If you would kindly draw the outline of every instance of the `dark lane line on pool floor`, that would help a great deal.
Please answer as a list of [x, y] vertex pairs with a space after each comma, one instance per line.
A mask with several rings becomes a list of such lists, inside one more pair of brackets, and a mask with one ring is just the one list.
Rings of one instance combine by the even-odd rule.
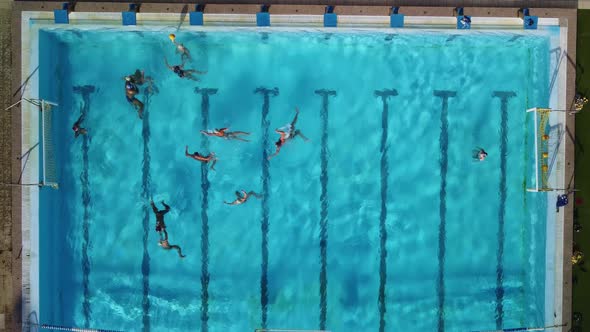
[[[208, 270], [209, 254], [209, 237], [208, 214], [208, 192], [210, 187], [210, 183], [208, 179], [209, 164], [205, 163], [201, 163], [201, 187], [202, 191], [201, 212], [201, 222], [202, 226], [201, 241], [201, 328], [201, 332], [208, 332], [208, 305], [209, 297], [208, 288], [210, 277]], [[205, 130], [209, 127], [209, 109], [210, 107], [209, 96], [216, 94], [218, 90], [213, 88], [200, 88], [196, 87], [194, 92], [201, 95], [201, 122], [200, 126]], [[206, 152], [209, 151], [209, 141], [206, 135], [201, 141], [201, 150]]]
[[[143, 253], [142, 264], [143, 292], [142, 307], [143, 315], [142, 319], [144, 332], [149, 332], [151, 328], [150, 315], [150, 311], [151, 305], [149, 297], [150, 289], [150, 258], [148, 248], [149, 226], [152, 209], [146, 204], [143, 210]], [[150, 171], [151, 159], [149, 147], [150, 136], [151, 134], [149, 122], [149, 111], [150, 99], [152, 94], [152, 90], [145, 89], [144, 92], [145, 97], [143, 102], [144, 104], [144, 109], [142, 117], [143, 158], [142, 161], [142, 197], [145, 203], [151, 199], [151, 175]]]
[[439, 268], [437, 282], [438, 314], [438, 331], [443, 332], [445, 328], [444, 321], [444, 303], [445, 305], [444, 275], [446, 228], [446, 191], [447, 181], [448, 159], [448, 99], [456, 96], [456, 91], [434, 90], [433, 95], [442, 99], [441, 114], [441, 129], [439, 141], [440, 153], [440, 172], [441, 180], [440, 195], [439, 216], [440, 214], [438, 253]]
[[267, 326], [268, 300], [268, 241], [269, 219], [269, 209], [268, 204], [270, 176], [269, 169], [269, 161], [268, 157], [269, 129], [270, 124], [268, 120], [268, 116], [270, 104], [270, 97], [276, 97], [280, 93], [278, 88], [269, 89], [264, 87], [260, 87], [254, 90], [254, 94], [263, 94], [263, 100], [261, 122], [261, 129], [263, 137], [262, 142], [262, 194], [263, 196], [261, 202], [262, 209], [261, 228], [261, 251], [262, 255], [261, 266], [260, 293], [261, 313], [261, 328], [266, 330]]
[[384, 332], [386, 324], [385, 320], [386, 308], [386, 289], [387, 267], [386, 263], [387, 255], [387, 250], [386, 245], [388, 236], [386, 227], [387, 211], [387, 196], [389, 172], [388, 155], [388, 144], [387, 146], [389, 117], [388, 104], [388, 97], [398, 96], [397, 89], [385, 89], [383, 90], [374, 92], [375, 96], [381, 98], [383, 103], [382, 116], [382, 131], [380, 147], [381, 157], [380, 167], [381, 171], [381, 200], [380, 223], [380, 267], [379, 272], [380, 280], [378, 297], [379, 311], [379, 331]]
[[505, 235], [504, 230], [507, 191], [506, 184], [507, 143], [508, 128], [508, 103], [509, 99], [516, 96], [515, 92], [494, 91], [492, 97], [500, 98], [501, 104], [500, 146], [500, 173], [499, 192], [500, 200], [498, 216], [498, 245], [496, 275], [496, 312], [495, 316], [496, 320], [496, 329], [501, 329], [503, 324], [503, 299], [504, 295], [503, 278], [503, 264], [504, 242]]
[[320, 261], [321, 265], [320, 276], [320, 315], [319, 330], [326, 330], [327, 308], [327, 265], [328, 215], [328, 129], [329, 97], [333, 97], [337, 95], [336, 91], [324, 89], [321, 89], [314, 92], [322, 97], [322, 106], [320, 114], [321, 122], [321, 153], [320, 157], [321, 163], [321, 171], [320, 178], [321, 188], [320, 201], [321, 205], [320, 216]]
[[[91, 198], [88, 172], [89, 166], [88, 154], [90, 141], [89, 135], [82, 135], [82, 149], [83, 169], [80, 178], [82, 193], [83, 215], [83, 222], [82, 226], [83, 234], [82, 253], [83, 289], [83, 304], [82, 304], [85, 328], [89, 328], [91, 317], [90, 296], [89, 285], [90, 263], [88, 253], [89, 241], [89, 228], [91, 220], [90, 212]], [[80, 112], [80, 119], [86, 118], [90, 108], [90, 94], [95, 91], [94, 86], [87, 85], [80, 87], [74, 87], [74, 92], [80, 93], [83, 99], [83, 103]]]

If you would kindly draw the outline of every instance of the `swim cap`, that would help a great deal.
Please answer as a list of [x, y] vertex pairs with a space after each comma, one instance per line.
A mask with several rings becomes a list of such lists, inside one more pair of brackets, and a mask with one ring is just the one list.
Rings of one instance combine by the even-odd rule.
[[131, 81], [131, 77], [130, 76], [126, 76], [125, 79], [127, 81]]
[[173, 43], [175, 39], [175, 35], [173, 34], [169, 34], [169, 38]]

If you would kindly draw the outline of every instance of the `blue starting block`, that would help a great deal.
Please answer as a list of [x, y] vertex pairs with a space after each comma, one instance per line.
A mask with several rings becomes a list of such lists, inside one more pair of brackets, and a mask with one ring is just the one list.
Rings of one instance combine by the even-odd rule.
[[54, 23], [57, 24], [69, 24], [69, 17], [70, 7], [68, 3], [63, 3], [62, 8], [63, 9], [58, 9], [54, 10]]
[[470, 16], [460, 15], [461, 16], [457, 16], [457, 29], [470, 29], [471, 27], [471, 18]]
[[256, 15], [256, 23], [258, 27], [266, 27], [270, 26], [270, 14], [267, 12], [258, 12]]
[[326, 6], [324, 17], [324, 27], [337, 27], [337, 14], [334, 13], [334, 6]]
[[404, 16], [405, 15], [397, 13], [399, 12], [399, 7], [392, 7], [391, 13], [390, 16], [390, 27], [395, 28], [402, 28], [404, 25]]
[[130, 4], [129, 7], [129, 11], [122, 12], [122, 24], [125, 26], [136, 25], [136, 15], [139, 10], [139, 6], [136, 4]]
[[536, 30], [538, 25], [538, 16], [524, 16], [523, 21], [524, 30], [525, 29], [527, 29]]
[[268, 11], [270, 6], [266, 5], [262, 5], [261, 8], [260, 13], [259, 11], [256, 15], [256, 23], [258, 27], [266, 27], [270, 26], [270, 15]]
[[203, 14], [204, 6], [202, 5], [197, 5], [194, 11], [189, 12], [189, 24], [192, 26], [202, 26], [204, 21], [203, 18]]

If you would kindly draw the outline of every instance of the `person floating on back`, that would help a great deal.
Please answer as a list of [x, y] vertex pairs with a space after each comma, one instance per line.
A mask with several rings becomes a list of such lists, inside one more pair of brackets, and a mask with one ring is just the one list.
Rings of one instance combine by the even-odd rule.
[[165, 237], [157, 242], [163, 249], [169, 250], [172, 249], [176, 249], [180, 258], [183, 258], [187, 256], [185, 255], [184, 254], [183, 256], [181, 247], [177, 245], [171, 245], [168, 240], [168, 235], [165, 231], [164, 233]]
[[160, 238], [163, 239], [163, 238], [167, 238], [166, 226], [164, 222], [164, 215], [168, 213], [170, 210], [170, 206], [169, 206], [163, 201], [162, 200], [162, 205], [166, 208], [163, 210], [158, 210], [153, 201], [150, 202], [153, 212], [155, 213], [156, 217], [156, 225], [155, 230], [160, 234]]
[[180, 53], [182, 61], [190, 60], [190, 53], [188, 49], [181, 43], [179, 43], [175, 40], [176, 36], [173, 34], [169, 34], [169, 38], [173, 43], [176, 47], [176, 54]]
[[280, 136], [280, 137], [275, 144], [276, 150], [274, 154], [267, 158], [270, 159], [278, 154], [283, 145], [295, 137], [300, 136], [303, 140], [308, 141], [309, 139], [302, 134], [301, 131], [296, 129], [295, 125], [297, 121], [299, 112], [298, 108], [296, 108], [296, 114], [292, 122], [282, 127], [275, 130]]
[[201, 155], [200, 153], [195, 151], [194, 153], [190, 154], [188, 151], [188, 146], [186, 146], [185, 151], [185, 156], [192, 158], [203, 163], [207, 163], [211, 162], [211, 170], [215, 170], [214, 167], [217, 161], [217, 157], [216, 157], [215, 153], [211, 152], [208, 156]]
[[230, 202], [224, 201], [225, 204], [232, 205], [240, 205], [246, 202], [250, 196], [253, 196], [257, 198], [261, 198], [263, 196], [253, 191], [247, 192], [244, 190], [240, 190], [242, 191], [237, 191], [235, 192], [236, 198], [233, 202]]
[[166, 58], [164, 58], [166, 66], [181, 78], [183, 78], [190, 79], [195, 81], [199, 81], [198, 77], [193, 76], [193, 73], [200, 74], [204, 74], [207, 72], [205, 71], [200, 71], [193, 69], [184, 69], [184, 60], [182, 64], [178, 65], [172, 66], [168, 63]]
[[488, 154], [483, 148], [479, 147], [477, 147], [477, 148], [473, 150], [473, 159], [477, 161], [484, 161]]
[[241, 131], [236, 131], [232, 132], [226, 131], [230, 128], [219, 128], [221, 129], [207, 130], [208, 131], [201, 130], [200, 132], [204, 135], [208, 136], [219, 137], [230, 140], [238, 140], [246, 142], [249, 142], [249, 140], [239, 137], [239, 135], [250, 135], [250, 133]]
[[126, 97], [127, 101], [133, 105], [137, 110], [139, 118], [142, 119], [144, 104], [135, 97], [139, 92], [139, 89], [130, 76], [126, 76], [125, 79], [125, 87]]
[[87, 133], [87, 129], [81, 127], [81, 125], [84, 119], [84, 114], [81, 114], [77, 121], [73, 124], [72, 130], [74, 131], [75, 138], [76, 138], [80, 135], [86, 135]]

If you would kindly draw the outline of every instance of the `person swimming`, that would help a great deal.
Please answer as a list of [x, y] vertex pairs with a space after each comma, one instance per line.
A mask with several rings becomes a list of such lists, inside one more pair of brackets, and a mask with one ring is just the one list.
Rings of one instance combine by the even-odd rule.
[[185, 78], [190, 79], [195, 81], [199, 81], [198, 77], [193, 76], [193, 73], [200, 74], [204, 74], [207, 72], [205, 71], [200, 71], [193, 69], [184, 69], [184, 60], [182, 64], [178, 65], [172, 66], [168, 63], [166, 58], [164, 58], [166, 66], [181, 78]]
[[483, 148], [479, 147], [477, 147], [477, 148], [473, 150], [473, 156], [474, 160], [483, 161], [484, 161], [488, 154]]
[[253, 191], [247, 192], [246, 191], [242, 189], [241, 191], [237, 191], [235, 192], [236, 198], [233, 202], [230, 202], [224, 201], [225, 204], [232, 205], [240, 205], [246, 202], [250, 196], [253, 196], [257, 198], [261, 198], [263, 196]]
[[190, 60], [191, 58], [189, 50], [181, 43], [178, 43], [175, 38], [173, 41], [173, 42], [176, 47], [175, 51], [176, 51], [177, 55], [179, 53], [181, 54], [181, 58], [183, 62], [187, 60]]
[[169, 206], [163, 201], [162, 200], [162, 205], [166, 208], [163, 210], [158, 210], [156, 206], [153, 201], [150, 202], [153, 212], [155, 213], [156, 217], [156, 225], [155, 229], [159, 234], [162, 239], [164, 234], [167, 239], [167, 237], [166, 226], [164, 222], [164, 215], [168, 213], [170, 210], [170, 206]]
[[185, 151], [185, 156], [192, 158], [203, 163], [207, 163], [211, 162], [212, 163], [210, 169], [215, 171], [214, 167], [217, 161], [217, 157], [216, 157], [215, 153], [211, 152], [208, 156], [201, 155], [200, 153], [195, 151], [194, 153], [190, 154], [188, 151], [188, 146], [186, 146]]
[[162, 248], [168, 250], [172, 249], [176, 249], [180, 258], [183, 258], [187, 256], [185, 255], [184, 254], [183, 256], [181, 247], [177, 245], [171, 245], [168, 240], [168, 235], [165, 231], [165, 236], [164, 238], [159, 240], [158, 243]]
[[230, 140], [238, 140], [246, 142], [249, 142], [249, 140], [239, 137], [239, 135], [249, 135], [251, 134], [247, 132], [239, 131], [230, 132], [226, 131], [230, 128], [219, 128], [221, 129], [206, 130], [208, 131], [201, 130], [200, 132], [204, 135], [208, 136], [219, 137]]
[[148, 85], [146, 89], [146, 91], [152, 92], [156, 90], [153, 79], [152, 77], [146, 76], [144, 71], [137, 68], [133, 75], [126, 76], [131, 79], [130, 81], [138, 86], [140, 86], [144, 84]]
[[280, 136], [275, 144], [276, 150], [274, 154], [268, 157], [268, 160], [276, 156], [280, 151], [283, 145], [295, 137], [300, 136], [303, 140], [308, 141], [309, 139], [302, 134], [301, 131], [296, 129], [295, 125], [297, 121], [299, 112], [298, 107], [295, 108], [296, 114], [292, 122], [288, 124], [283, 127], [276, 129], [275, 130]]
[[87, 129], [81, 127], [81, 125], [84, 119], [84, 114], [81, 114], [77, 121], [73, 124], [72, 130], [74, 131], [75, 138], [76, 138], [80, 135], [86, 135], [87, 133]]
[[139, 118], [142, 119], [144, 104], [135, 97], [139, 92], [139, 90], [136, 84], [130, 76], [126, 76], [125, 79], [125, 86], [126, 98], [129, 103], [130, 103], [137, 109]]

